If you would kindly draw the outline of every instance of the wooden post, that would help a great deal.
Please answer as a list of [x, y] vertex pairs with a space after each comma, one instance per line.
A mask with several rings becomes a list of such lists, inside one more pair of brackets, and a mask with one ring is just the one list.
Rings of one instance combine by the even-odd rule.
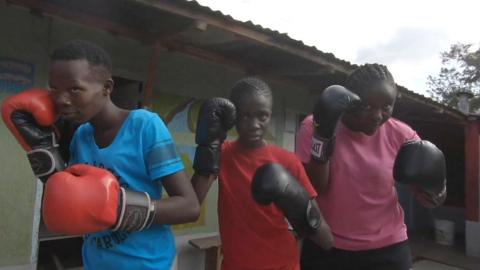
[[217, 235], [213, 236], [207, 237], [202, 238], [189, 240], [189, 244], [201, 250], [206, 250], [205, 259], [204, 270], [220, 270], [221, 262], [222, 261], [221, 244], [220, 237]]
[[218, 247], [213, 247], [206, 249], [205, 262], [205, 270], [219, 270], [221, 265], [221, 249]]
[[478, 222], [479, 220], [479, 148], [479, 124], [478, 119], [474, 121], [469, 123], [465, 130], [465, 177], [466, 175], [465, 192], [466, 216], [466, 220]]
[[159, 41], [156, 41], [153, 47], [153, 54], [151, 58], [149, 63], [147, 79], [146, 86], [144, 92], [143, 103], [143, 107], [147, 109], [151, 109], [152, 103], [152, 97], [153, 89], [156, 77], [156, 72], [162, 47]]

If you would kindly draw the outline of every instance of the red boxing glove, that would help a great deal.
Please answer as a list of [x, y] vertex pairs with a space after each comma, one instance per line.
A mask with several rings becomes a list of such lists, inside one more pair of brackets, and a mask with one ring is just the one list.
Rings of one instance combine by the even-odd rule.
[[57, 114], [54, 103], [48, 90], [38, 88], [34, 88], [22, 92], [16, 95], [8, 97], [2, 104], [2, 117], [4, 122], [24, 149], [28, 152], [32, 150], [34, 146], [29, 139], [31, 138], [24, 138], [24, 130], [19, 130], [17, 127], [17, 123], [16, 119], [12, 119], [15, 112], [25, 112], [30, 114], [34, 118], [35, 122], [38, 126], [47, 127], [52, 126], [57, 119]]
[[23, 148], [27, 151], [27, 155], [35, 175], [44, 181], [52, 174], [65, 168], [65, 164], [60, 154], [53, 129], [53, 125], [57, 119], [57, 114], [54, 103], [49, 91], [44, 89], [34, 88], [9, 97], [3, 101], [1, 108], [3, 121]]
[[153, 220], [154, 214], [154, 205], [147, 193], [137, 192], [121, 188], [115, 176], [106, 170], [83, 164], [77, 164], [51, 176], [46, 184], [43, 202], [43, 219], [48, 229], [53, 232], [74, 235], [87, 234], [102, 231], [106, 229], [132, 231], [138, 231], [149, 227]]

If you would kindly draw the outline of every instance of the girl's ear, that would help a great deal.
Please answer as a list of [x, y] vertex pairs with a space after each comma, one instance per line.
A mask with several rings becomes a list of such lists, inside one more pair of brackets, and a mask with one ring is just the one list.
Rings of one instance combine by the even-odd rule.
[[107, 80], [106, 79], [103, 90], [103, 95], [108, 96], [110, 95], [113, 90], [114, 84], [113, 78], [112, 80], [111, 78]]

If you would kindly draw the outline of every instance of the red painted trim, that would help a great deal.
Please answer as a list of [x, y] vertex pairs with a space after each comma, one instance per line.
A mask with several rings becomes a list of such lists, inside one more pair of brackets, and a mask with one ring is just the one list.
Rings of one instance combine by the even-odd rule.
[[479, 221], [479, 153], [479, 123], [476, 121], [468, 124], [465, 129], [465, 191], [466, 219], [470, 221]]

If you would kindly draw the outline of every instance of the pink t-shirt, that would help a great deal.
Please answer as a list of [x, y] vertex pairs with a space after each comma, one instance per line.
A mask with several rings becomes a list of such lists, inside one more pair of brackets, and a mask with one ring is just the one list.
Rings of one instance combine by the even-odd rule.
[[[405, 141], [420, 139], [414, 130], [404, 123], [391, 117], [372, 136], [368, 136], [363, 133], [352, 131], [340, 122], [338, 126], [334, 151], [330, 161], [330, 174], [328, 190], [317, 197], [318, 204], [327, 222], [330, 226], [334, 237], [334, 247], [341, 249], [354, 251], [381, 248], [407, 239], [406, 228], [404, 221], [404, 213], [399, 203], [394, 183], [392, 170], [396, 154]], [[302, 123], [297, 138], [296, 154], [303, 163], [309, 163], [313, 129], [313, 118], [310, 114]]]

